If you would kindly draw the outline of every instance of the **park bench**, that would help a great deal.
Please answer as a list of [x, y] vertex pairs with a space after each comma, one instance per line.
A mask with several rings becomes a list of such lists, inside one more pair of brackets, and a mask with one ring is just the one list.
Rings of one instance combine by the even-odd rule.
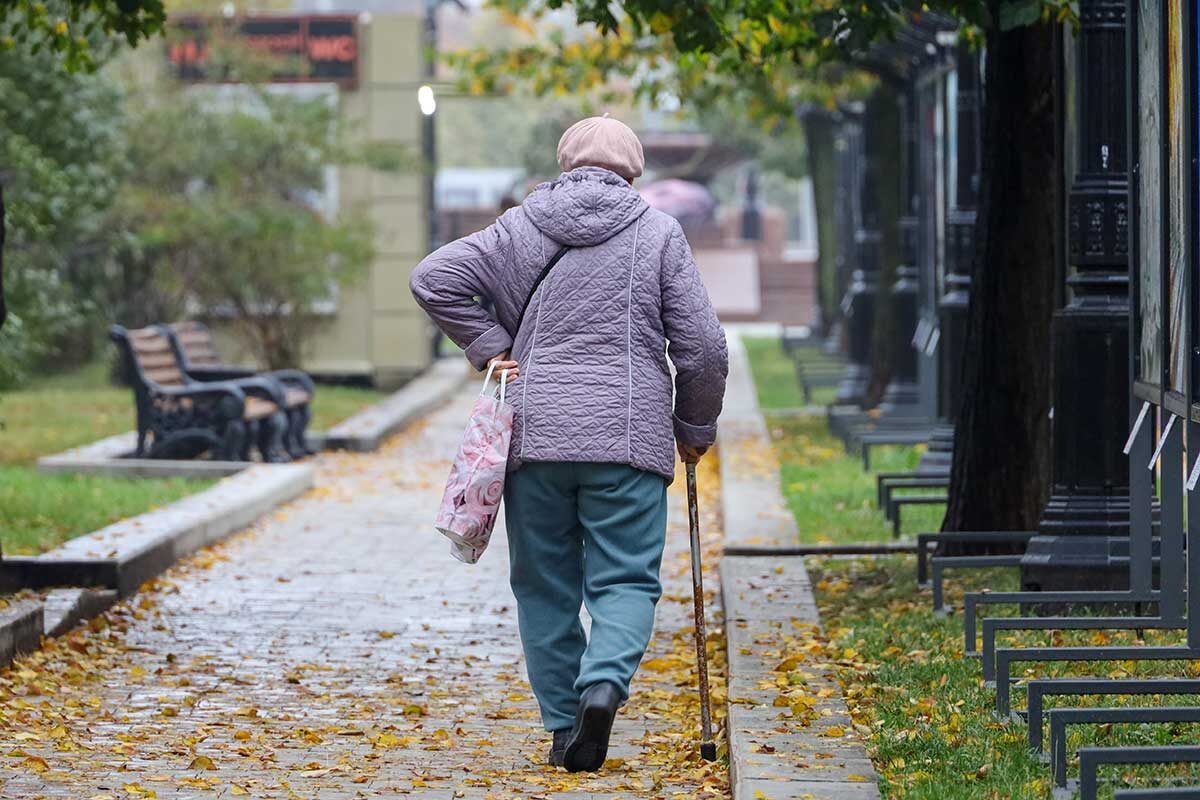
[[999, 547], [1010, 548], [1017, 552], [1022, 552], [1027, 541], [1038, 533], [1034, 531], [999, 531], [971, 532], [958, 531], [954, 532], [921, 533], [917, 535], [917, 583], [919, 588], [925, 588], [929, 581], [928, 559], [940, 550], [944, 551], [948, 547], [967, 545], [978, 548]]
[[257, 444], [263, 459], [272, 462], [289, 460], [281, 444], [286, 423], [281, 386], [273, 381], [256, 378], [222, 381], [202, 382], [191, 379], [183, 369], [168, 336], [159, 326], [130, 330], [115, 324], [110, 329], [110, 336], [122, 354], [137, 409], [137, 456], [155, 458], [194, 458], [207, 451], [218, 460], [250, 460], [252, 444]]
[[864, 471], [871, 471], [871, 448], [882, 446], [913, 446], [925, 443], [932, 434], [932, 423], [926, 418], [895, 418], [881, 421], [870, 420], [866, 422], [850, 426], [844, 431], [843, 442], [848, 453], [857, 452], [861, 457]]
[[946, 489], [949, 484], [949, 471], [931, 470], [923, 472], [918, 469], [917, 471], [901, 472], [885, 472], [876, 474], [877, 508], [886, 509], [893, 495], [899, 490], [928, 489]]
[[187, 321], [164, 326], [185, 374], [193, 380], [201, 382], [240, 380], [257, 377], [277, 382], [282, 388], [283, 401], [281, 406], [287, 416], [287, 424], [282, 443], [293, 459], [313, 454], [307, 443], [306, 431], [311, 418], [311, 401], [315, 394], [314, 384], [309, 375], [299, 370], [276, 370], [258, 374], [252, 369], [230, 365], [222, 362], [218, 354], [210, 329], [201, 322]]
[[781, 331], [780, 338], [782, 349], [792, 360], [797, 382], [800, 387], [806, 404], [812, 404], [812, 393], [814, 388], [835, 386], [844, 378], [845, 364], [841, 356], [831, 349], [825, 340], [813, 335], [806, 326], [798, 330], [787, 327]]

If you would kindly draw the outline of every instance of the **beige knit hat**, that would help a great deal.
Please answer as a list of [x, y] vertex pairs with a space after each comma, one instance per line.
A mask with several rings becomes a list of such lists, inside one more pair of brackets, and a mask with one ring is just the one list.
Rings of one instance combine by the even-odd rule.
[[645, 162], [642, 145], [633, 130], [618, 120], [610, 118], [607, 113], [603, 116], [586, 118], [574, 124], [564, 132], [557, 147], [557, 157], [561, 170], [568, 171], [583, 166], [596, 166], [608, 169], [630, 181], [642, 174]]

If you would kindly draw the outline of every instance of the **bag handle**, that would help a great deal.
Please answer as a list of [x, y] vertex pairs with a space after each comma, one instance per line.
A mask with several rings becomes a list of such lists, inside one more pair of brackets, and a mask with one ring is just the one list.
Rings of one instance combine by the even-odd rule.
[[534, 295], [542, 283], [553, 268], [571, 247], [564, 246], [554, 254], [536, 278], [520, 312], [514, 332], [514, 337], [519, 332], [526, 313]]
[[[505, 402], [508, 369], [503, 369], [499, 378], [499, 401], [501, 404]], [[488, 393], [490, 384], [495, 370], [495, 362], [490, 362], [488, 368], [480, 394], [482, 396]]]

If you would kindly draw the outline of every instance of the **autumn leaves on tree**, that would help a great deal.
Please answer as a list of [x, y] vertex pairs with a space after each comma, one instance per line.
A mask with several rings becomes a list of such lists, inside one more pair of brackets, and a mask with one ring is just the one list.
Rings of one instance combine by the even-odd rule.
[[[899, 0], [847, 4], [826, 0], [665, 4], [651, 0], [611, 3], [600, 0], [498, 0], [491, 4], [514, 32], [510, 45], [459, 52], [448, 57], [464, 89], [477, 93], [520, 90], [544, 94], [574, 92], [601, 104], [622, 97], [659, 102], [682, 101], [699, 108], [725, 108], [754, 121], [772, 136], [798, 129], [797, 112], [809, 103], [832, 109], [874, 96], [878, 109], [894, 91], [865, 56], [875, 43], [891, 40], [908, 23], [921, 15], [942, 14], [958, 27], [962, 46], [985, 48], [989, 54], [989, 83], [979, 221], [971, 270], [975, 278], [968, 323], [971, 358], [965, 365], [963, 398], [946, 525], [947, 530], [1027, 529], [1035, 524], [1044, 505], [1050, 458], [1045, 426], [1025, 422], [1046, 419], [1050, 386], [1019, 365], [1046, 361], [1052, 302], [1044, 284], [1056, 254], [1042, 221], [1055, 218], [1055, 181], [1025, 181], [1022, 176], [1052, 174], [1054, 153], [1046, 149], [1043, 135], [1053, 123], [1053, 73], [1048, 58], [1023, 59], [1022, 52], [1049, 55], [1056, 23], [1074, 21], [1070, 0]], [[909, 334], [894, 330], [894, 317], [884, 312], [876, 319], [876, 343], [906, 341]], [[566, 7], [584, 27], [565, 34], [552, 12]], [[829, 225], [818, 222], [822, 251], [832, 250]], [[1010, 341], [1014, 318], [1029, 335]], [[1013, 60], [1024, 65], [1019, 75], [1004, 71]], [[878, 371], [888, 373], [884, 346]], [[1014, 386], [1014, 391], [994, 392], [988, 386]], [[883, 255], [894, 266], [897, 248]], [[831, 205], [818, 198], [817, 207], [828, 212]], [[883, 219], [883, 234], [896, 224]]]

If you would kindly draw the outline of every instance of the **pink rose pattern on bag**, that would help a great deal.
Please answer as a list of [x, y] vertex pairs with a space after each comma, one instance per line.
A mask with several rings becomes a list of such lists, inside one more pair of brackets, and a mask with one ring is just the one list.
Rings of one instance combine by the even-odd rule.
[[451, 553], [457, 559], [469, 564], [477, 563], [489, 543], [503, 494], [514, 412], [512, 406], [490, 395], [481, 395], [475, 402], [468, 427], [451, 470], [435, 522], [436, 529], [451, 540]]

